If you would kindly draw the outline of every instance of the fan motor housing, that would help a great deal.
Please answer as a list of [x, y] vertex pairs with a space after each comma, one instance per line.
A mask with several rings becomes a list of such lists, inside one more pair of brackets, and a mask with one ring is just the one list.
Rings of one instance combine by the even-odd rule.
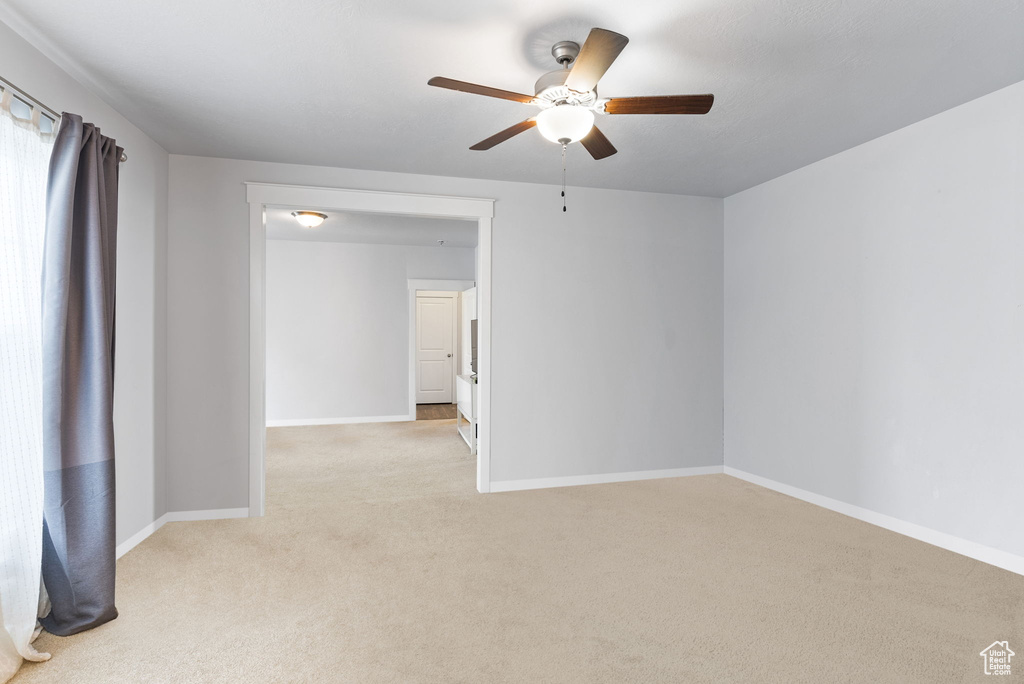
[[543, 92], [549, 88], [563, 86], [568, 77], [570, 70], [566, 69], [560, 69], [543, 74], [536, 82], [535, 87], [535, 94], [539, 97]]
[[570, 69], [560, 69], [543, 74], [535, 83], [535, 95], [538, 105], [544, 108], [562, 103], [571, 104], [587, 107], [593, 107], [597, 101], [597, 90], [581, 93], [571, 90], [564, 85], [570, 73]]

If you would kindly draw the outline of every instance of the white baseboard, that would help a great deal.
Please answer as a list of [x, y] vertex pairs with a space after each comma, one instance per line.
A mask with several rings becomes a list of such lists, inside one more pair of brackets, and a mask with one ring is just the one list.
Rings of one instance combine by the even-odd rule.
[[585, 485], [624, 482], [698, 475], [719, 474], [723, 473], [723, 466], [719, 465], [694, 467], [587, 475], [505, 481], [491, 481], [490, 486], [491, 493]]
[[120, 558], [158, 530], [165, 524], [169, 522], [179, 522], [249, 517], [249, 508], [236, 508], [234, 509], [221, 509], [190, 511], [170, 512], [166, 513], [153, 522], [146, 526], [116, 547], [116, 557]]
[[116, 547], [116, 557], [120, 558], [163, 526], [167, 521], [167, 514], [164, 514], [151, 523], [146, 526], [123, 542]]
[[387, 422], [400, 422], [415, 421], [415, 415], [392, 415], [390, 416], [377, 416], [330, 418], [292, 419], [280, 420], [268, 420], [266, 424], [267, 428], [274, 427], [307, 426], [322, 425], [353, 424]]
[[249, 507], [242, 508], [201, 510], [170, 512], [166, 513], [167, 522], [183, 522], [227, 519], [249, 517]]
[[925, 527], [854, 505], [726, 466], [724, 472], [729, 475], [886, 529], [1018, 574], [1024, 575], [1024, 558], [1010, 553]]

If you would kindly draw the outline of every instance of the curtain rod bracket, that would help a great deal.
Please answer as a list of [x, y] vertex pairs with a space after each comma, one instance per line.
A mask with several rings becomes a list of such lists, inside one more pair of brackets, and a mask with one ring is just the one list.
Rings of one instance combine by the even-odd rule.
[[[20, 96], [19, 98], [30, 106], [37, 107], [48, 114], [55, 122], [59, 121], [61, 116], [58, 112], [30, 95], [25, 91], [3, 77], [0, 77], [0, 83], [9, 88]], [[119, 162], [123, 163], [126, 162], [128, 158], [126, 153], [122, 152]]]

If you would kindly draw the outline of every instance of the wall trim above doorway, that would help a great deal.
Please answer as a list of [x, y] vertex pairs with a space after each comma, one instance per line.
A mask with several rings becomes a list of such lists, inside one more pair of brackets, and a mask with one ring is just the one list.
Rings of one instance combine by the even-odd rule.
[[477, 460], [477, 489], [481, 492], [490, 492], [490, 436], [491, 324], [491, 234], [495, 199], [416, 194], [255, 182], [246, 182], [246, 198], [249, 205], [249, 255], [250, 259], [249, 344], [249, 514], [262, 517], [265, 506], [266, 392], [265, 290], [266, 246], [266, 205], [293, 207], [297, 209], [349, 211], [474, 220], [478, 226], [476, 282], [478, 297], [478, 392], [480, 409]]
[[475, 281], [465, 280], [440, 280], [418, 279], [408, 279], [408, 289], [413, 292], [421, 290], [430, 291], [457, 291], [461, 292], [475, 286]]

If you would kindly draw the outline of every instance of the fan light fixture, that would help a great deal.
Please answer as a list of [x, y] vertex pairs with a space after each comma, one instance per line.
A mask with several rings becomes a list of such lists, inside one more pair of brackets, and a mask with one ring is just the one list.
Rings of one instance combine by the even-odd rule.
[[539, 131], [546, 139], [556, 143], [567, 144], [578, 141], [586, 136], [594, 126], [595, 116], [592, 110], [581, 106], [561, 104], [542, 110], [538, 115], [536, 120]]
[[707, 114], [714, 102], [713, 94], [634, 97], [600, 99], [597, 94], [598, 83], [629, 42], [627, 37], [610, 30], [594, 27], [581, 47], [577, 42], [565, 40], [553, 44], [551, 53], [560, 68], [542, 75], [535, 83], [533, 95], [485, 86], [444, 77], [433, 77], [427, 83], [432, 86], [537, 106], [542, 109], [538, 114], [513, 125], [469, 147], [477, 151], [487, 150], [534, 127], [538, 128], [543, 137], [562, 146], [562, 185], [563, 213], [565, 209], [565, 178], [567, 145], [578, 141], [596, 161], [616, 154], [616, 149], [595, 124], [595, 111], [604, 115], [649, 114]]
[[315, 228], [321, 225], [328, 217], [326, 214], [318, 212], [308, 211], [296, 211], [291, 213], [291, 214], [301, 226], [308, 228]]

